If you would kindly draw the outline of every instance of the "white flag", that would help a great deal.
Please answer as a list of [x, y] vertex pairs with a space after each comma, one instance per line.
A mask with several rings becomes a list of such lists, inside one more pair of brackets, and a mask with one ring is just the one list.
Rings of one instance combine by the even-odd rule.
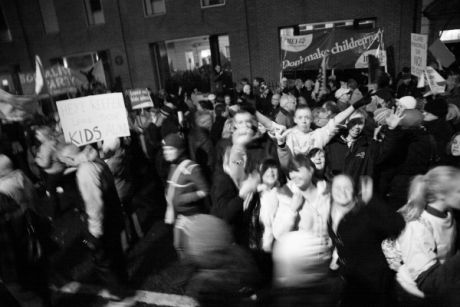
[[38, 55], [36, 55], [35, 58], [36, 69], [35, 82], [35, 94], [40, 94], [45, 84], [44, 85], [45, 80], [42, 63]]

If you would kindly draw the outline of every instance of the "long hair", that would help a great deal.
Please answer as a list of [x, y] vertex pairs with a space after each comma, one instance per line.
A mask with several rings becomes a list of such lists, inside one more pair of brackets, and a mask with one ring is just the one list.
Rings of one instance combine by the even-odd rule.
[[399, 211], [407, 222], [418, 219], [426, 207], [427, 204], [437, 200], [437, 195], [448, 193], [452, 187], [452, 182], [456, 179], [460, 178], [460, 170], [454, 167], [446, 166], [439, 166], [431, 170], [424, 175], [418, 175], [414, 177], [410, 185], [408, 196], [408, 202]]
[[460, 131], [452, 135], [452, 136], [449, 142], [446, 147], [446, 152], [448, 156], [452, 156], [452, 146], [454, 141], [456, 137], [460, 135]]

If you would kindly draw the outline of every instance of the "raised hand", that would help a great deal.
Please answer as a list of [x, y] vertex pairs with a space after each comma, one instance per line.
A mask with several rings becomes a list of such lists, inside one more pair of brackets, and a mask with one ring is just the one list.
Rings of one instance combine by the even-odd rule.
[[278, 145], [284, 145], [286, 142], [287, 135], [290, 133], [290, 130], [281, 131], [277, 130], [275, 130], [275, 136]]
[[396, 128], [400, 122], [405, 116], [404, 112], [404, 108], [397, 107], [399, 108], [395, 109], [397, 108], [393, 108], [392, 112], [389, 113], [385, 120], [385, 121], [387, 125], [391, 130]]

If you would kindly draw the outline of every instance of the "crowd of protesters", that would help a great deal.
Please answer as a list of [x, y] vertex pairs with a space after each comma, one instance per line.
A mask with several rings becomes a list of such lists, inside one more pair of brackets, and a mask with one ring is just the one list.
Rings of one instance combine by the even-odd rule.
[[[235, 86], [227, 82], [219, 68], [215, 92], [206, 96], [176, 88], [153, 95], [154, 108], [129, 112], [131, 137], [107, 140], [80, 148], [72, 144], [65, 144], [58, 120], [29, 127], [15, 123], [2, 125], [0, 151], [0, 299], [11, 306], [28, 298], [51, 307], [52, 301], [47, 285], [46, 241], [31, 230], [43, 218], [52, 225], [63, 211], [63, 194], [72, 200], [71, 206], [80, 212], [86, 229], [85, 244], [91, 251], [98, 278], [116, 298], [125, 297], [130, 282], [126, 271], [125, 252], [136, 236], [142, 236], [131, 203], [140, 186], [154, 182], [160, 205], [164, 204], [164, 222], [172, 227], [174, 247], [180, 260], [195, 269], [183, 291], [206, 306], [460, 306], [460, 259], [457, 229], [460, 203], [460, 75], [455, 68], [443, 73], [448, 83], [444, 94], [427, 94], [405, 68], [395, 80], [381, 71], [372, 90], [359, 80], [335, 76], [290, 80], [283, 78], [278, 87], [270, 89], [262, 78], [244, 79]], [[50, 207], [46, 212], [39, 208], [44, 197]]]

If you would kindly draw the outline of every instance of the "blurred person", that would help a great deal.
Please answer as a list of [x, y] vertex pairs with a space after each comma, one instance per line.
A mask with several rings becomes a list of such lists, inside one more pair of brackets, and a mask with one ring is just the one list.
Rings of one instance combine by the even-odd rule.
[[13, 163], [7, 156], [0, 154], [0, 192], [12, 198], [21, 208], [24, 212], [29, 209], [36, 213], [41, 211], [39, 207], [38, 196], [33, 183], [21, 170], [13, 168]]
[[62, 178], [62, 174], [65, 167], [58, 159], [57, 155], [59, 144], [53, 134], [53, 132], [50, 127], [44, 126], [35, 130], [35, 137], [40, 143], [35, 159], [35, 162], [44, 173], [46, 189], [52, 202], [53, 212], [51, 215], [54, 219], [59, 215], [62, 208], [60, 204], [57, 189]]
[[251, 141], [253, 133], [250, 127], [239, 127], [233, 132], [232, 139], [232, 145], [227, 147], [224, 153], [222, 168], [218, 169], [214, 174], [212, 190], [212, 206], [211, 213], [227, 222], [232, 228], [236, 243], [244, 247], [249, 248], [250, 234], [250, 222], [253, 215], [253, 210], [257, 201], [255, 193], [260, 180], [258, 175], [247, 170], [248, 157], [247, 146]]
[[279, 112], [280, 107], [280, 103], [281, 95], [275, 93], [271, 98], [271, 105], [268, 111], [268, 116], [271, 120], [276, 121], [276, 117]]
[[279, 94], [289, 94], [288, 79], [286, 77], [282, 77], [281, 82], [280, 80]]
[[[42, 306], [51, 307], [51, 296], [48, 286], [48, 275], [45, 258], [43, 254], [39, 255], [38, 252], [31, 255], [31, 246], [37, 247], [34, 242], [38, 239], [30, 231], [30, 227], [35, 227], [30, 218], [12, 198], [0, 192], [0, 244], [2, 248], [0, 260], [0, 280], [1, 286], [6, 288], [5, 291], [9, 292], [10, 300], [14, 299], [19, 306]], [[2, 306], [14, 306], [2, 295], [5, 293], [0, 293], [0, 299]]]
[[167, 207], [165, 215], [165, 224], [174, 225], [174, 247], [181, 258], [183, 258], [184, 240], [186, 225], [189, 220], [189, 216], [207, 212], [209, 208], [205, 202], [205, 197], [209, 195], [209, 187], [199, 165], [195, 162], [187, 158], [186, 153], [185, 140], [178, 134], [170, 134], [163, 139], [163, 151], [164, 159], [170, 164], [170, 168], [165, 191], [165, 198], [167, 202]]
[[351, 91], [351, 96], [349, 102], [352, 105], [356, 102], [363, 98], [363, 93], [360, 91], [358, 82], [354, 79], [353, 78], [349, 79], [347, 83], [348, 87]]
[[192, 216], [187, 224], [187, 231], [184, 239], [186, 243], [184, 252], [197, 269], [187, 284], [185, 294], [197, 299], [201, 306], [239, 306], [249, 302], [249, 296], [253, 295], [259, 281], [259, 275], [256, 266], [248, 252], [236, 244], [230, 228], [225, 221], [213, 216], [204, 214]]
[[447, 122], [446, 118], [448, 111], [448, 107], [447, 103], [443, 97], [437, 97], [435, 98], [427, 97], [427, 101], [424, 107], [424, 120], [423, 125], [432, 136], [433, 136], [436, 143], [436, 151], [437, 151], [435, 163], [444, 163], [447, 158], [445, 149], [453, 133], [452, 126]]
[[220, 103], [215, 105], [214, 112], [215, 116], [212, 125], [210, 134], [213, 144], [216, 145], [218, 141], [222, 136], [222, 132], [226, 121], [228, 116], [228, 112], [225, 105]]
[[460, 301], [460, 278], [458, 274], [460, 267], [460, 253], [454, 256], [457, 249], [456, 242], [457, 233], [456, 224], [452, 210], [460, 210], [460, 194], [459, 190], [460, 178], [460, 171], [456, 168], [444, 166], [440, 166], [430, 170], [426, 175], [418, 175], [412, 180], [408, 196], [408, 203], [399, 210], [406, 220], [406, 226], [403, 232], [397, 239], [397, 246], [401, 254], [401, 264], [398, 269], [397, 278], [399, 289], [399, 297], [401, 305], [412, 306], [457, 306]]
[[278, 112], [275, 118], [275, 122], [288, 128], [292, 127], [294, 123], [293, 120], [293, 115], [296, 108], [296, 100], [294, 96], [290, 95], [282, 95], [280, 99], [280, 107]]
[[460, 107], [460, 73], [456, 72], [451, 72], [448, 76], [446, 82], [446, 95], [447, 103], [456, 105], [459, 109]]
[[130, 246], [139, 238], [143, 236], [136, 213], [132, 205], [132, 200], [135, 193], [135, 186], [133, 163], [133, 155], [131, 145], [131, 140], [128, 138], [114, 138], [112, 139], [105, 139], [100, 146], [100, 156], [108, 166], [113, 176], [116, 188], [123, 210], [125, 222], [125, 229], [122, 233], [122, 240], [123, 248], [126, 249]]
[[408, 67], [404, 67], [400, 76], [399, 80], [397, 81], [396, 96], [398, 98], [406, 96], [411, 96], [418, 97], [420, 96], [420, 92], [417, 88], [417, 84], [416, 80], [412, 77], [410, 70]]
[[297, 104], [300, 105], [304, 105], [308, 106], [308, 103], [304, 96], [299, 96], [297, 99]]
[[419, 110], [413, 109], [404, 110], [404, 117], [398, 125], [396, 144], [398, 150], [391, 151], [385, 162], [381, 163], [377, 172], [379, 188], [378, 189], [382, 196], [387, 198], [387, 204], [392, 206], [396, 210], [405, 204], [410, 181], [413, 176], [426, 173], [430, 167], [436, 163], [436, 143], [434, 139], [426, 130], [422, 125], [423, 119], [423, 115]]
[[86, 215], [86, 226], [85, 243], [92, 253], [97, 277], [102, 284], [108, 289], [115, 299], [119, 299], [127, 295], [126, 289], [127, 276], [126, 265], [121, 244], [121, 233], [124, 227], [122, 208], [112, 173], [106, 163], [99, 158], [96, 151], [87, 145], [83, 150], [72, 144], [68, 144], [59, 151], [58, 157], [60, 161], [69, 167], [75, 169], [78, 189], [83, 202]]
[[294, 87], [291, 91], [291, 92], [296, 98], [296, 99], [303, 95], [305, 95], [304, 92], [304, 84], [300, 78], [296, 78], [294, 82]]
[[328, 230], [338, 254], [339, 275], [344, 279], [344, 287], [341, 299], [341, 306], [393, 306], [391, 291], [394, 276], [387, 263], [381, 247], [382, 241], [388, 237], [396, 237], [404, 227], [404, 220], [400, 215], [389, 210], [376, 199], [372, 199], [372, 182], [369, 178], [361, 183], [362, 200], [358, 198], [358, 191], [352, 179], [346, 175], [338, 175], [332, 180], [330, 216], [328, 218]]
[[[259, 165], [265, 158], [276, 157], [276, 146], [272, 140], [263, 134], [259, 133], [258, 128], [258, 122], [255, 115], [248, 110], [244, 109], [239, 109], [233, 117], [233, 129], [230, 131], [233, 135], [236, 131], [248, 138], [248, 143], [244, 145], [245, 159], [245, 170], [248, 174], [258, 170]], [[224, 153], [228, 147], [232, 147], [233, 143], [233, 139], [230, 137], [228, 138], [223, 138], [216, 144], [216, 162], [215, 169], [222, 169]]]
[[338, 306], [340, 299], [340, 281], [329, 272], [329, 264], [331, 259], [330, 248], [324, 244], [322, 239], [314, 234], [304, 230], [299, 230], [287, 233], [277, 240], [273, 250], [274, 276], [273, 288], [271, 289], [270, 294], [266, 301], [262, 302], [264, 306], [276, 307], [289, 306], [298, 307], [302, 306], [323, 307], [329, 307]]
[[208, 182], [211, 182], [212, 174], [214, 170], [215, 162], [215, 152], [213, 143], [210, 135], [213, 124], [213, 118], [212, 113], [206, 112], [201, 112], [197, 111], [193, 116], [194, 123], [188, 134], [188, 140], [190, 159], [199, 164], [204, 176]]

